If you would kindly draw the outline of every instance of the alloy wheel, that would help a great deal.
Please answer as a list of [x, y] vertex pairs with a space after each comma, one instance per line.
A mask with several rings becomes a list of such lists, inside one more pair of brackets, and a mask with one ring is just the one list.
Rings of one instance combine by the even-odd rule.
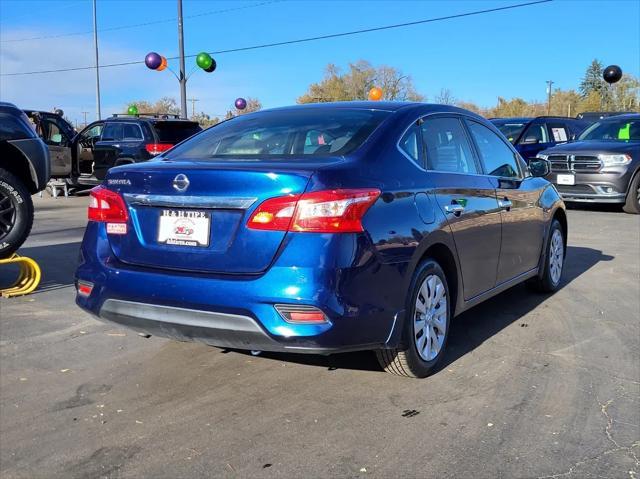
[[0, 241], [9, 234], [15, 224], [16, 210], [14, 203], [9, 195], [0, 190]]
[[552, 236], [549, 254], [550, 275], [553, 282], [555, 285], [559, 282], [561, 277], [564, 257], [564, 249], [562, 233], [559, 229], [555, 229]]
[[415, 303], [414, 322], [414, 339], [417, 351], [421, 358], [426, 361], [433, 361], [441, 350], [443, 345], [446, 334], [448, 305], [445, 286], [440, 278], [436, 275], [428, 275], [419, 289]]

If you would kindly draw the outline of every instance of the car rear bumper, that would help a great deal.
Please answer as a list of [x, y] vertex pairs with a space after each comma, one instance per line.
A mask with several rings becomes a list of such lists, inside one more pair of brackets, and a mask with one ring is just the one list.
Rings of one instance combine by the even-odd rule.
[[[185, 341], [200, 341], [213, 346], [252, 350], [325, 354], [396, 346], [388, 338], [396, 338], [395, 328], [401, 325], [401, 264], [383, 265], [371, 261], [362, 263], [359, 251], [345, 251], [345, 244], [358, 245], [355, 241], [340, 237], [342, 253], [334, 257], [314, 258], [314, 245], [311, 237], [301, 238], [309, 265], [289, 257], [286, 252], [298, 250], [293, 237], [285, 250], [265, 273], [251, 276], [198, 274], [123, 264], [113, 256], [102, 224], [89, 223], [82, 247], [80, 264], [76, 274], [76, 281], [93, 285], [89, 296], [77, 295], [75, 303], [102, 321], [115, 323], [143, 333]], [[309, 324], [287, 322], [275, 308], [275, 304], [312, 306], [321, 310], [327, 318], [326, 322]], [[324, 237], [317, 245], [331, 250], [331, 241]], [[397, 285], [399, 299], [391, 301], [394, 289], [391, 285]], [[293, 260], [300, 266], [289, 266]], [[379, 294], [370, 295], [378, 288]]]

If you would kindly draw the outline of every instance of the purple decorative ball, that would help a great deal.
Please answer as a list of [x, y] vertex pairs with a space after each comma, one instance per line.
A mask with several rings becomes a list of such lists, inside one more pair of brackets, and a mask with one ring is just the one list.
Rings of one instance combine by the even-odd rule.
[[162, 56], [155, 52], [151, 52], [146, 55], [145, 60], [145, 65], [150, 69], [155, 70], [161, 65], [162, 61]]
[[240, 97], [235, 100], [235, 107], [239, 110], [243, 110], [246, 108], [247, 104], [246, 100], [245, 99]]

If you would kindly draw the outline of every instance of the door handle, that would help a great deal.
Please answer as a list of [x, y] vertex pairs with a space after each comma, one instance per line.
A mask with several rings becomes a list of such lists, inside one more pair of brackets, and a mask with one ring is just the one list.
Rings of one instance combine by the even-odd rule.
[[454, 202], [453, 201], [451, 205], [445, 205], [444, 209], [446, 213], [451, 214], [458, 216], [463, 212], [465, 208], [461, 204]]
[[513, 205], [511, 201], [506, 197], [501, 200], [498, 200], [498, 204], [500, 208], [506, 210], [506, 211], [510, 211], [510, 210]]

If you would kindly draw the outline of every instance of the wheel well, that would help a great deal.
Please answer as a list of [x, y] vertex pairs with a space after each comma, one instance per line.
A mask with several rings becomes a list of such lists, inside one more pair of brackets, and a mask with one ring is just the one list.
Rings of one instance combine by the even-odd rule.
[[438, 262], [443, 270], [446, 277], [452, 302], [452, 314], [455, 314], [459, 289], [457, 269], [455, 258], [453, 254], [448, 247], [441, 243], [437, 243], [430, 246], [425, 252], [422, 259], [430, 258]]
[[20, 151], [10, 144], [2, 142], [4, 143], [0, 143], [0, 168], [7, 170], [23, 182], [31, 194], [37, 193], [37, 188], [32, 178], [28, 161]]

